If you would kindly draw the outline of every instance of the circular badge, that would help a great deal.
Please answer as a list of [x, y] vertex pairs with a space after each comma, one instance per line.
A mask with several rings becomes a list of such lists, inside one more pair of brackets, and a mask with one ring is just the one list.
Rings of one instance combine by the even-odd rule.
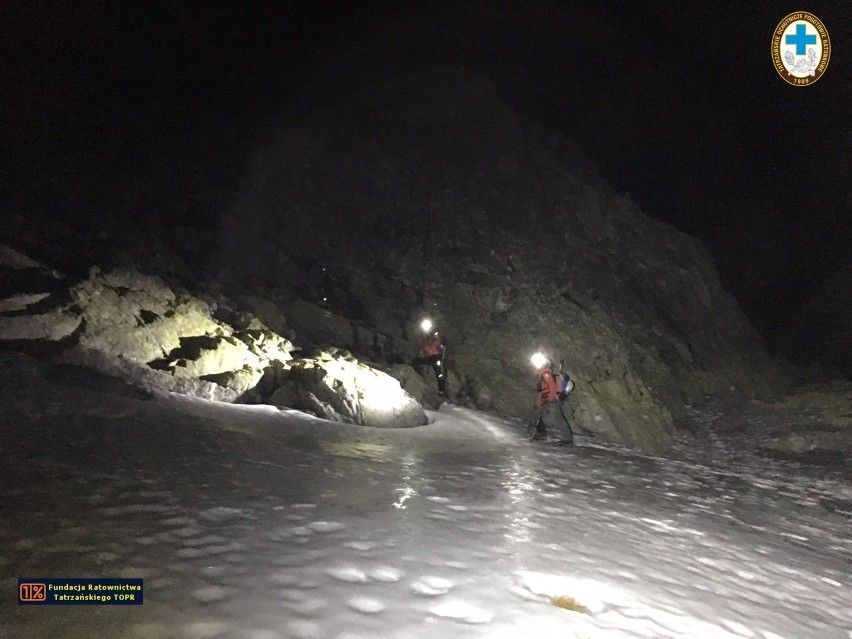
[[773, 34], [771, 51], [775, 69], [784, 80], [793, 86], [806, 86], [815, 82], [822, 76], [829, 62], [831, 47], [828, 33], [822, 22], [813, 14], [799, 11], [787, 15], [778, 25]]

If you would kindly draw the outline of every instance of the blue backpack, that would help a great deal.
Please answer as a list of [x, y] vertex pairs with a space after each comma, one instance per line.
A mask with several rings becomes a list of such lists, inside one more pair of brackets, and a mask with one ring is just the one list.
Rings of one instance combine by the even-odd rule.
[[561, 378], [560, 395], [564, 396], [571, 392], [574, 387], [574, 382], [569, 377], [567, 373], [561, 372], [560, 374]]

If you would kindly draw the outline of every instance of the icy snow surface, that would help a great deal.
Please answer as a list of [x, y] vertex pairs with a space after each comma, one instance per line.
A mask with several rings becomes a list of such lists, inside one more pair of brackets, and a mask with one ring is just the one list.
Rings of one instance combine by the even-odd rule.
[[[4, 403], [0, 411], [0, 638], [67, 637], [307, 639], [444, 638], [628, 638], [755, 639], [852, 637], [852, 596], [850, 592], [850, 485], [843, 477], [814, 479], [767, 460], [752, 463], [698, 462], [700, 452], [666, 460], [582, 441], [572, 449], [527, 441], [516, 424], [450, 405], [431, 415], [434, 423], [417, 429], [385, 431], [336, 424], [273, 408], [228, 406], [174, 397], [145, 402], [122, 397], [110, 402], [80, 392], [57, 402]], [[142, 577], [146, 600], [142, 607], [21, 607], [16, 604], [16, 579], [29, 576]]]

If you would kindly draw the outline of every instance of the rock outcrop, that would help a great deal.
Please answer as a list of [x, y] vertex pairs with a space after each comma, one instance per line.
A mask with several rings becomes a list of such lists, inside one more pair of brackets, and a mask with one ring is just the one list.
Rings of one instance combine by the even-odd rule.
[[[132, 384], [192, 394], [213, 399], [233, 401], [259, 381], [265, 368], [275, 361], [287, 362], [293, 345], [258, 322], [240, 331], [214, 317], [215, 309], [202, 300], [187, 293], [176, 293], [159, 278], [124, 269], [103, 273], [94, 267], [87, 278], [75, 283], [56, 273], [52, 294], [35, 293], [30, 304], [10, 305], [10, 301], [34, 294], [25, 290], [8, 297], [0, 314], [0, 341], [13, 343], [56, 343], [62, 362], [85, 366], [119, 377]], [[20, 270], [44, 270], [42, 266], [27, 265]]]
[[1, 266], [16, 269], [22, 273], [51, 273], [51, 293], [27, 290], [28, 285], [0, 302], [0, 345], [55, 344], [59, 362], [86, 367], [121, 379], [132, 386], [149, 391], [166, 390], [222, 401], [270, 401], [279, 405], [303, 409], [332, 420], [385, 428], [417, 426], [427, 422], [422, 407], [391, 377], [356, 361], [351, 355], [334, 351], [323, 352], [311, 359], [292, 360], [293, 345], [250, 314], [234, 312], [220, 296], [220, 303], [208, 302], [184, 292], [176, 292], [159, 278], [122, 268], [104, 274], [94, 267], [87, 278], [75, 283], [6, 247], [0, 247]]
[[399, 382], [391, 376], [360, 363], [348, 353], [333, 349], [319, 353], [314, 357], [292, 361], [282, 378], [282, 383], [269, 399], [272, 404], [288, 406], [314, 413], [329, 420], [383, 428], [423, 426], [427, 420], [422, 407], [411, 395], [404, 391]]

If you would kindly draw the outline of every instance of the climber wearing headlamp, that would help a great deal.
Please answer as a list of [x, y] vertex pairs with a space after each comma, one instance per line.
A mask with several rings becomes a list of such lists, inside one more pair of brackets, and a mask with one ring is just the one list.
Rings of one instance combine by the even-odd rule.
[[548, 430], [561, 432], [560, 444], [567, 445], [573, 444], [573, 432], [562, 408], [562, 401], [573, 388], [573, 383], [564, 372], [555, 373], [552, 360], [541, 352], [536, 352], [531, 358], [531, 362], [537, 371], [538, 377], [536, 388], [537, 394], [535, 402], [535, 407], [528, 426], [528, 431], [531, 440], [547, 439]]
[[425, 318], [421, 323], [422, 335], [418, 343], [418, 356], [412, 361], [415, 366], [429, 365], [433, 368], [436, 378], [439, 394], [445, 398], [447, 394], [446, 387], [446, 372], [444, 362], [446, 351], [446, 346], [442, 337], [438, 331], [433, 331], [433, 326], [431, 320]]

